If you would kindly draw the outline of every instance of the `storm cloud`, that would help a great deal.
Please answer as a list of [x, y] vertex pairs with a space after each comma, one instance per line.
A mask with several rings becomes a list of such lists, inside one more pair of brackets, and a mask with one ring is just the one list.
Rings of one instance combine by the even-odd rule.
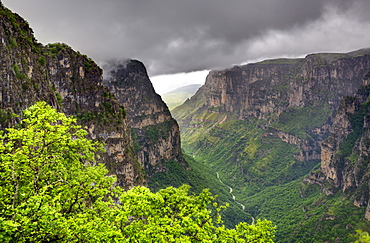
[[188, 72], [200, 70], [228, 67], [232, 65], [266, 58], [283, 57], [295, 57], [314, 52], [344, 52], [370, 46], [370, 18], [368, 13], [370, 9], [370, 0], [229, 0], [117, 0], [66, 0], [62, 1], [50, 0], [2, 0], [4, 5], [27, 19], [34, 31], [37, 39], [43, 43], [64, 42], [102, 64], [108, 60], [134, 58], [140, 60], [146, 65], [151, 76], [172, 73]]

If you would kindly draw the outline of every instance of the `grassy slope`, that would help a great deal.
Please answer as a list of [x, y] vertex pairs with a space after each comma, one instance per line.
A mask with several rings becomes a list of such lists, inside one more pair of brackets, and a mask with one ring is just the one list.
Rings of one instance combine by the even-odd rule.
[[248, 198], [245, 209], [260, 216], [272, 220], [277, 226], [277, 242], [352, 242], [351, 235], [355, 229], [364, 228], [369, 230], [368, 222], [363, 217], [365, 209], [356, 207], [345, 198], [338, 193], [334, 195], [326, 196], [320, 193], [317, 185], [306, 185], [301, 183], [300, 179], [282, 185], [270, 187]]
[[[214, 170], [218, 170], [221, 174], [222, 179], [235, 186], [243, 194], [247, 196], [255, 193], [266, 187], [288, 182], [306, 174], [317, 164], [317, 161], [305, 162], [301, 162], [294, 159], [293, 155], [298, 152], [298, 148], [294, 145], [288, 144], [283, 142], [278, 138], [265, 135], [265, 130], [259, 128], [265, 124], [260, 120], [248, 121], [233, 120], [231, 116], [231, 120], [222, 123], [218, 125], [214, 126], [210, 119], [212, 112], [208, 115], [202, 114], [201, 117], [207, 117], [207, 122], [203, 122], [202, 127], [194, 130], [185, 131], [182, 137], [184, 142], [183, 146], [186, 152], [193, 155], [196, 160], [207, 162]], [[216, 113], [217, 116], [220, 120], [222, 115]]]

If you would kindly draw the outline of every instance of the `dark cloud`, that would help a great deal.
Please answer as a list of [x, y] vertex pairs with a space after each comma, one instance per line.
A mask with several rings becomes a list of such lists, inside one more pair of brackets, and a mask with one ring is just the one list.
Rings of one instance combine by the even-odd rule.
[[106, 80], [110, 80], [112, 76], [111, 72], [116, 70], [119, 68], [126, 68], [128, 63], [129, 63], [130, 59], [109, 59], [104, 62], [101, 67], [104, 69], [103, 78]]
[[[5, 5], [28, 20], [38, 39], [43, 42], [65, 42], [101, 63], [109, 59], [120, 59], [135, 58], [143, 61], [151, 75], [183, 72], [229, 66], [250, 60], [279, 55], [297, 56], [309, 52], [322, 51], [323, 47], [327, 51], [339, 50], [358, 46], [370, 40], [367, 34], [355, 39], [345, 36], [340, 36], [335, 32], [347, 33], [330, 20], [343, 21], [349, 18], [355, 26], [345, 27], [361, 32], [357, 26], [368, 27], [369, 21], [370, 0], [229, 0], [104, 0], [66, 0], [62, 1], [50, 0], [2, 0]], [[336, 40], [328, 35], [334, 35], [338, 38], [349, 39], [348, 41]], [[360, 35], [364, 33], [354, 33], [348, 30], [351, 34]], [[280, 42], [285, 41], [287, 46]]]

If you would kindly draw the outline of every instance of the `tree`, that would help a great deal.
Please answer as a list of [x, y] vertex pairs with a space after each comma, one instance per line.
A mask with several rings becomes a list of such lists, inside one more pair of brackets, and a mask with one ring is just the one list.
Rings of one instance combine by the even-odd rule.
[[155, 193], [144, 187], [136, 187], [126, 192], [114, 186], [115, 176], [106, 176], [108, 172], [104, 165], [96, 163], [97, 152], [102, 150], [102, 144], [86, 138], [87, 132], [77, 125], [75, 118], [66, 116], [41, 101], [24, 111], [23, 121], [14, 128], [7, 129], [0, 136], [0, 242], [7, 242], [142, 242], [272, 242], [274, 235], [274, 228], [270, 221], [259, 221], [254, 225], [240, 224], [234, 229], [227, 229], [223, 226], [220, 214], [226, 207], [219, 204], [216, 197], [205, 190], [198, 195], [189, 195], [189, 187], [167, 188]]
[[106, 203], [101, 200], [107, 194], [115, 178], [106, 177], [107, 171], [102, 164], [95, 165], [95, 153], [102, 149], [102, 144], [86, 139], [87, 132], [76, 124], [76, 119], [72, 117], [66, 117], [63, 113], [59, 113], [44, 102], [40, 102], [24, 111], [24, 118], [17, 128], [8, 128], [0, 137], [0, 195], [1, 199], [0, 206], [1, 241], [12, 239], [18, 241], [46, 241], [73, 238], [74, 234], [70, 231], [72, 227], [77, 227], [75, 221], [86, 224], [96, 216], [88, 212], [98, 210], [101, 203]]
[[152, 193], [148, 188], [142, 187], [137, 187], [123, 194], [120, 199], [122, 204], [120, 212], [124, 223], [120, 230], [129, 242], [262, 242], [273, 242], [275, 228], [272, 226], [272, 222], [258, 220], [255, 225], [249, 225], [245, 223], [238, 224], [235, 229], [227, 229], [223, 226], [220, 212], [228, 206], [221, 206], [217, 201], [217, 197], [211, 195], [208, 190], [204, 190], [198, 195], [189, 195], [189, 186], [184, 185], [179, 188], [169, 187], [161, 190], [156, 193]]

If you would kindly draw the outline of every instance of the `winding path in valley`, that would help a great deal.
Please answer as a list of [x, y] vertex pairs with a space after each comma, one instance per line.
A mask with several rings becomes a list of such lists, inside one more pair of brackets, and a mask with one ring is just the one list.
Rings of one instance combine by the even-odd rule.
[[[233, 192], [233, 188], [227, 185], [221, 180], [218, 172], [216, 172], [217, 177], [221, 184], [225, 185], [226, 186], [229, 188], [229, 193], [231, 194], [232, 198], [235, 202], [236, 203], [241, 206], [241, 207], [244, 212], [245, 208], [245, 205], [237, 201], [236, 202], [236, 198], [235, 195], [231, 192]], [[252, 219], [252, 224], [254, 224], [255, 220], [253, 216], [249, 213], [251, 215]]]

